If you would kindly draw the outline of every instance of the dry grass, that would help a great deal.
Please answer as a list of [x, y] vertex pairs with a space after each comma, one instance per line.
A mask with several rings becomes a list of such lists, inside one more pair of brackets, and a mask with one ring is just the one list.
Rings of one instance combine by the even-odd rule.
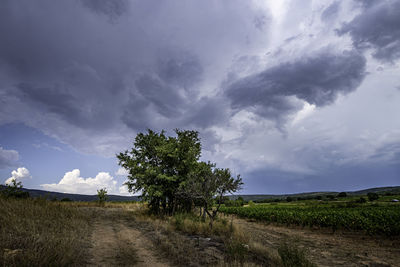
[[208, 220], [204, 221], [195, 215], [191, 214], [179, 214], [172, 217], [162, 219], [157, 217], [146, 215], [145, 209], [142, 209], [140, 213], [135, 216], [136, 220], [146, 222], [147, 225], [152, 225], [155, 230], [152, 234], [155, 238], [155, 244], [170, 257], [175, 266], [200, 266], [204, 265], [221, 266], [284, 266], [282, 259], [276, 250], [273, 250], [253, 241], [250, 236], [237, 226], [230, 220], [223, 218], [215, 220], [212, 230], [209, 226]]
[[[92, 217], [113, 222], [124, 222], [126, 229], [135, 229], [141, 232], [157, 249], [160, 255], [164, 255], [174, 266], [311, 266], [305, 257], [303, 252], [295, 247], [281, 246], [280, 251], [268, 248], [254, 240], [250, 233], [245, 232], [228, 217], [221, 217], [215, 221], [212, 230], [209, 226], [209, 220], [203, 221], [198, 216], [191, 214], [179, 214], [175, 216], [162, 218], [154, 216], [148, 214], [146, 205], [139, 203], [106, 203], [101, 207], [95, 202], [52, 202], [43, 200], [28, 200], [0, 199], [0, 265], [7, 266], [80, 266], [88, 263], [89, 238], [92, 231], [90, 225]], [[118, 246], [116, 259], [121, 265], [137, 263], [138, 256], [135, 245], [121, 232], [117, 231]]]
[[47, 201], [43, 199], [6, 199], [0, 198], [0, 264], [4, 266], [78, 266], [86, 263], [86, 255], [85, 250], [88, 246], [88, 240], [90, 233], [90, 213], [72, 206], [64, 203], [54, 202]]

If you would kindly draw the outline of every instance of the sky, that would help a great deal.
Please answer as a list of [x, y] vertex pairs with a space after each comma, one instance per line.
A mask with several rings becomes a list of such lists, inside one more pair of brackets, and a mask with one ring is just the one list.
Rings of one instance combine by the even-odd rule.
[[0, 182], [21, 181], [24, 187], [70, 193], [95, 194], [97, 189], [106, 187], [110, 194], [129, 195], [125, 186], [126, 171], [120, 168], [115, 155], [132, 147], [136, 134], [151, 129], [157, 131], [166, 130], [171, 136], [175, 128], [199, 131], [203, 148], [201, 160], [215, 162], [219, 168], [230, 168], [234, 174], [241, 174], [244, 182], [241, 194], [277, 194], [320, 191], [349, 191], [372, 187], [400, 185], [400, 0], [347, 0], [343, 1], [311, 0], [217, 0], [198, 1], [78, 0], [64, 1], [42, 0], [1, 0], [0, 5]]

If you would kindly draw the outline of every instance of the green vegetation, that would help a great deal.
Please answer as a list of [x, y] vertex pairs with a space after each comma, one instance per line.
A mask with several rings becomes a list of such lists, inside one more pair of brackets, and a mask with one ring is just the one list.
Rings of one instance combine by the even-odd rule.
[[22, 190], [23, 186], [22, 187], [22, 182], [17, 182], [16, 179], [13, 179], [11, 184], [6, 185], [4, 189], [0, 191], [0, 196], [2, 196], [6, 198], [29, 198], [29, 193]]
[[[136, 136], [133, 149], [117, 155], [120, 165], [129, 171], [127, 186], [130, 192], [141, 192], [143, 200], [147, 201], [151, 212], [155, 214], [170, 215], [181, 212], [191, 212], [195, 206], [202, 207], [204, 219], [208, 214], [211, 228], [217, 215], [225, 195], [233, 193], [239, 190], [242, 184], [241, 176], [233, 177], [229, 169], [216, 168], [215, 164], [208, 162], [200, 162], [201, 148], [200, 140], [196, 131], [184, 131], [176, 130], [176, 137], [166, 137], [164, 130], [159, 133], [149, 130], [146, 134], [140, 133]], [[218, 204], [214, 205], [216, 199]]]
[[48, 201], [42, 198], [32, 199], [26, 199], [8, 198], [0, 197], [0, 263], [4, 266], [77, 266], [85, 264], [86, 257], [84, 248], [88, 246], [86, 243], [90, 232], [90, 213], [66, 203]]
[[300, 249], [292, 244], [284, 243], [278, 248], [278, 252], [282, 260], [282, 265], [285, 267], [316, 267], [316, 265], [312, 263], [306, 258], [304, 250]]
[[251, 207], [222, 207], [220, 211], [230, 214], [235, 214], [241, 217], [289, 225], [294, 225], [314, 227], [330, 227], [334, 230], [338, 229], [351, 230], [362, 230], [369, 234], [383, 234], [389, 236], [400, 235], [400, 205], [390, 203], [358, 204], [353, 202], [336, 202], [320, 203], [312, 202], [306, 203], [274, 204], [264, 204]]
[[97, 190], [98, 201], [100, 205], [104, 205], [105, 201], [106, 201], [108, 196], [107, 197], [107, 192], [106, 188], [102, 188], [102, 189]]

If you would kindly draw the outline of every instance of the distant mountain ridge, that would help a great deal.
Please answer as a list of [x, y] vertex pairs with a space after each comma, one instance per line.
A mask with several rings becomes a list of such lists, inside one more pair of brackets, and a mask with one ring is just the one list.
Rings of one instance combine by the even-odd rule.
[[[97, 201], [97, 195], [92, 195], [76, 194], [53, 192], [43, 190], [22, 188], [22, 190], [29, 193], [31, 197], [45, 197], [49, 199], [54, 199], [61, 200], [67, 198], [73, 201]], [[321, 195], [321, 196], [333, 194], [337, 194], [340, 192], [334, 191], [323, 191], [319, 192], [310, 192], [290, 194], [256, 194], [240, 195], [242, 194], [228, 196], [232, 199], [236, 199], [241, 196], [246, 202], [250, 200], [254, 201], [266, 199], [273, 199], [291, 197], [307, 197]], [[371, 188], [355, 191], [340, 191], [345, 192], [349, 195], [357, 196], [358, 195], [365, 195], [371, 192], [374, 193], [387, 193], [385, 192], [400, 194], [400, 186], [392, 186], [388, 187], [379, 187]], [[112, 195], [108, 195], [108, 201], [139, 201], [141, 197], [137, 196], [128, 196]], [[6, 187], [4, 185], [0, 185], [0, 191]]]
[[[30, 196], [35, 198], [38, 197], [45, 197], [49, 199], [55, 199], [60, 200], [65, 199], [69, 199], [73, 201], [94, 201], [98, 200], [97, 195], [71, 194], [72, 193], [64, 193], [47, 191], [43, 190], [33, 189], [22, 188], [23, 191], [28, 192]], [[140, 200], [139, 196], [128, 196], [112, 195], [108, 195], [108, 201], [138, 201]], [[6, 187], [4, 185], [0, 185], [0, 190], [2, 190]]]
[[250, 200], [254, 201], [268, 199], [282, 199], [288, 197], [309, 197], [316, 196], [336, 195], [341, 192], [345, 192], [349, 195], [352, 196], [365, 195], [369, 193], [387, 193], [385, 192], [391, 193], [400, 194], [400, 186], [392, 186], [388, 187], [378, 187], [365, 189], [354, 191], [331, 191], [309, 192], [302, 193], [286, 194], [261, 194], [241, 195], [241, 194], [229, 196], [232, 199], [236, 199], [241, 196], [245, 201], [250, 201]]

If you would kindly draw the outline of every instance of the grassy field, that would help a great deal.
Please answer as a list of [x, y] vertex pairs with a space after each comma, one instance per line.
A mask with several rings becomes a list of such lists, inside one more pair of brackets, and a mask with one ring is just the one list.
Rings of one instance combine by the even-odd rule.
[[42, 199], [9, 199], [0, 198], [0, 264], [3, 266], [78, 266], [84, 264], [86, 259], [85, 248], [87, 244], [90, 232], [91, 213], [68, 203], [56, 202], [52, 202]]
[[[400, 212], [398, 203], [391, 203], [384, 199], [378, 201], [361, 204], [354, 203], [354, 199], [348, 198], [337, 201], [301, 201], [261, 204], [242, 207], [224, 207], [224, 212], [264, 221], [277, 222], [279, 226], [268, 225], [240, 219], [234, 216], [222, 215], [215, 221], [211, 230], [208, 220], [204, 221], [197, 214], [182, 214], [160, 217], [149, 215], [145, 203], [107, 203], [100, 205], [95, 202], [60, 202], [41, 199], [26, 199], [0, 198], [0, 265], [6, 266], [150, 266], [316, 266], [313, 262], [324, 265], [330, 262], [358, 265], [361, 261], [377, 264], [380, 257], [386, 262], [392, 263], [398, 261], [399, 244], [391, 241], [385, 237], [377, 240], [353, 230], [363, 230], [369, 233], [382, 233], [392, 236], [399, 235], [398, 225]], [[315, 231], [315, 226], [322, 228], [333, 227], [359, 233], [354, 236], [341, 236], [337, 239], [331, 234]], [[282, 227], [288, 225], [314, 226], [311, 230]], [[326, 258], [320, 257], [321, 253], [325, 253]]]
[[274, 203], [254, 204], [250, 206], [238, 207], [222, 207], [221, 211], [230, 214], [234, 214], [244, 218], [254, 219], [267, 222], [272, 222], [287, 225], [293, 225], [313, 227], [328, 227], [334, 230], [338, 229], [364, 231], [369, 234], [377, 234], [389, 236], [395, 236], [400, 235], [400, 204], [390, 202], [390, 200], [396, 197], [391, 196], [389, 197], [383, 197], [378, 201], [363, 203], [357, 203], [358, 197], [349, 197], [334, 201], [314, 201], [316, 200]]

